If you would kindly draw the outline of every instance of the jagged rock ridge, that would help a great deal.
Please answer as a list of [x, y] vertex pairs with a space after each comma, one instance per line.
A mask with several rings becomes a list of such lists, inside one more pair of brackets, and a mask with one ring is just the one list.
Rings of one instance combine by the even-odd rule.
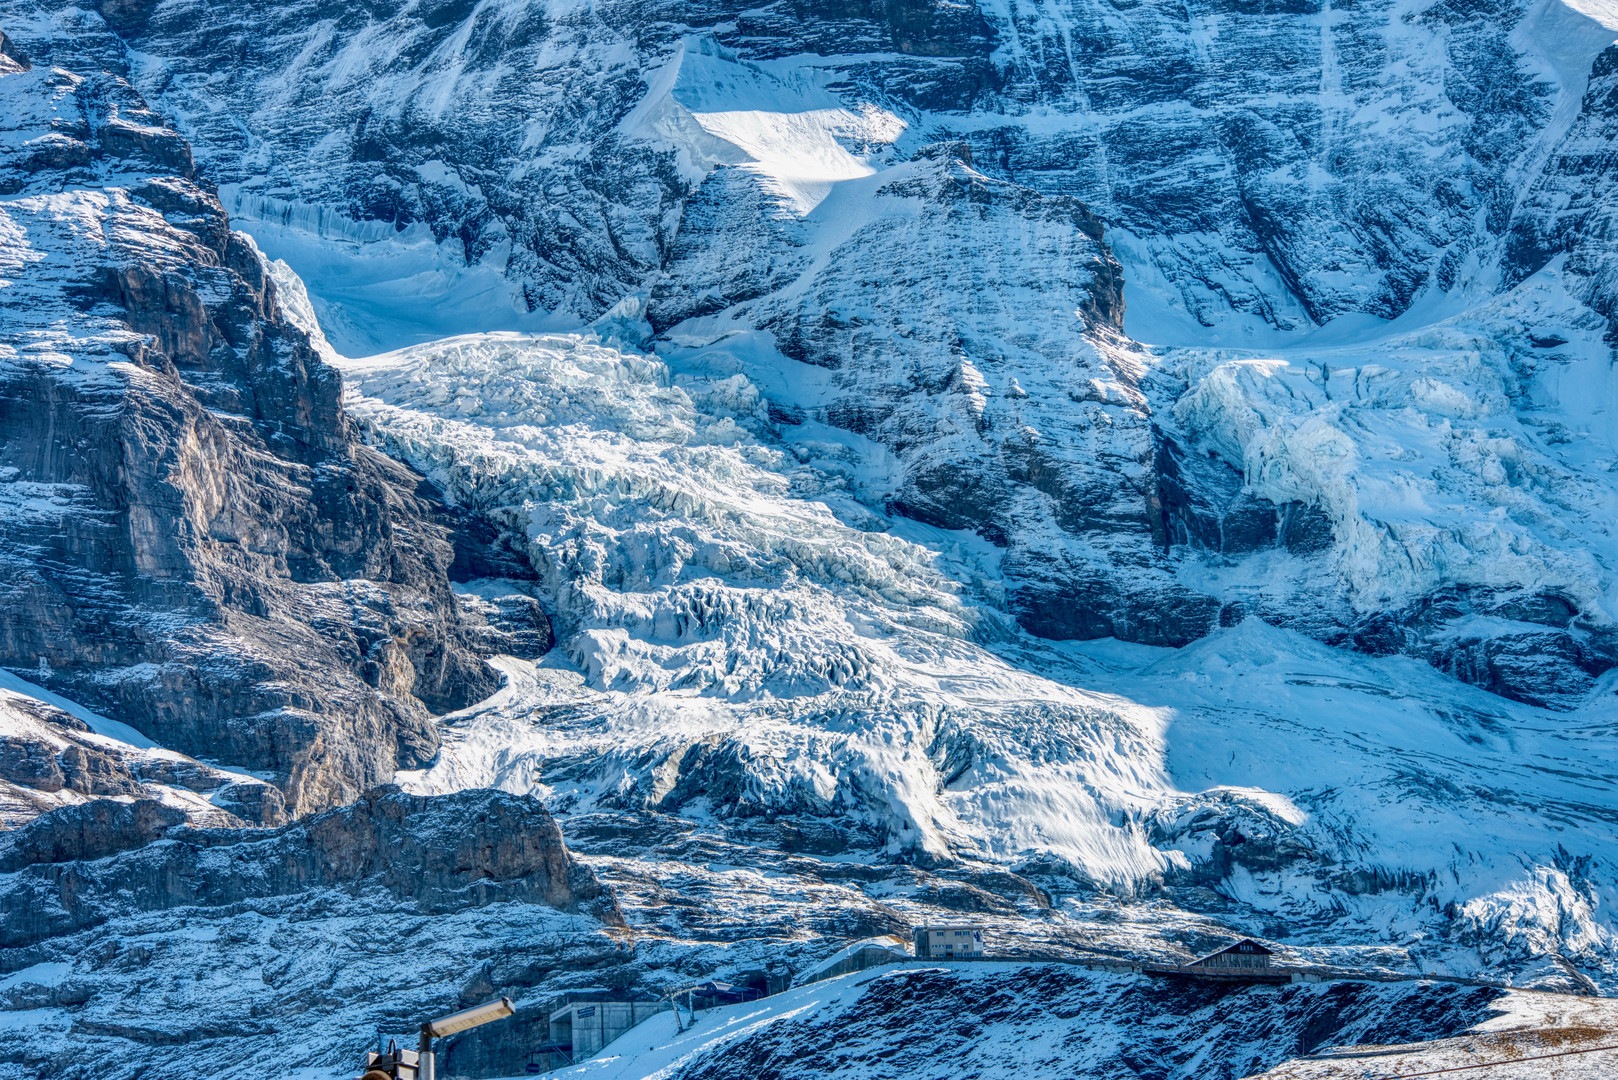
[[0, 664], [130, 724], [163, 745], [274, 777], [297, 812], [348, 800], [435, 751], [431, 712], [459, 707], [492, 692], [498, 681], [475, 654], [506, 642], [480, 613], [457, 605], [447, 576], [454, 562], [445, 510], [420, 478], [360, 444], [340, 405], [341, 379], [282, 316], [261, 257], [195, 175], [188, 146], [117, 76], [37, 67], [0, 76], [8, 138], [0, 166], [6, 283], [0, 297], [6, 332], [0, 364], [0, 540]]

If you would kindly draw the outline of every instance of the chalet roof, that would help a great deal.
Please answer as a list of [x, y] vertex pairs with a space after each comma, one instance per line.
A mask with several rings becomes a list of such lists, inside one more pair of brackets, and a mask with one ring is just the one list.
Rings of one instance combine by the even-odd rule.
[[1273, 950], [1252, 939], [1243, 939], [1235, 943], [1193, 961], [1190, 966], [1196, 966], [1214, 958], [1229, 953], [1235, 953], [1255, 955], [1273, 955]]

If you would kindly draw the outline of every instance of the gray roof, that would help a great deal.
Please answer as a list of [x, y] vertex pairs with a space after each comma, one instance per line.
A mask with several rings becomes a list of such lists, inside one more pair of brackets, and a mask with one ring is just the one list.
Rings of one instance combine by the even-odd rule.
[[1193, 961], [1190, 966], [1201, 964], [1216, 957], [1233, 952], [1244, 954], [1263, 955], [1273, 955], [1273, 951], [1262, 944], [1252, 939], [1244, 939]]

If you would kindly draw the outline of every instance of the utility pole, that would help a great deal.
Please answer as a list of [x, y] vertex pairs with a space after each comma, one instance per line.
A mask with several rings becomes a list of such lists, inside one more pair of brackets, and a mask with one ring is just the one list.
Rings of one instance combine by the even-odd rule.
[[511, 1016], [516, 1011], [509, 998], [503, 998], [420, 1024], [419, 1050], [414, 1052], [398, 1048], [390, 1039], [385, 1051], [368, 1053], [365, 1073], [360, 1080], [435, 1080], [436, 1065], [431, 1046], [433, 1038], [440, 1038]]
[[515, 1010], [510, 998], [502, 997], [495, 1001], [490, 1002], [422, 1023], [420, 1029], [419, 1058], [420, 1065], [417, 1080], [435, 1080], [436, 1065], [431, 1047], [433, 1038], [441, 1038], [511, 1016]]

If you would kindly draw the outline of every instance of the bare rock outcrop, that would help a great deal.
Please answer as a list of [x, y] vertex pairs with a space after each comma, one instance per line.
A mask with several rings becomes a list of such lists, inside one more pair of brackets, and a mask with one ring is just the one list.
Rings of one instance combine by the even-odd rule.
[[127, 915], [186, 907], [214, 908], [329, 889], [370, 896], [417, 911], [446, 912], [508, 901], [543, 905], [620, 926], [623, 921], [611, 892], [569, 855], [556, 822], [537, 798], [477, 789], [439, 797], [412, 796], [388, 786], [368, 793], [354, 803], [275, 830], [195, 828], [184, 824], [184, 814], [148, 800], [126, 803], [103, 800], [51, 812], [8, 834], [0, 845], [0, 873], [9, 874], [0, 890], [0, 948], [18, 948]]
[[149, 798], [126, 803], [115, 799], [99, 799], [44, 814], [8, 835], [4, 847], [0, 847], [0, 873], [11, 873], [31, 864], [93, 860], [141, 846], [162, 837], [168, 829], [187, 821], [184, 812]]
[[497, 688], [498, 677], [479, 657], [498, 651], [542, 652], [550, 643], [543, 612], [525, 611], [520, 642], [451, 592], [456, 520], [423, 479], [361, 444], [341, 404], [341, 379], [283, 314], [263, 260], [247, 238], [235, 233], [212, 189], [195, 175], [189, 148], [118, 76], [32, 67], [14, 58], [0, 81], [6, 137], [0, 153], [0, 319], [0, 665], [138, 728], [164, 746], [272, 777], [295, 813], [340, 803], [433, 756], [437, 745], [431, 714], [465, 706]]
[[277, 787], [256, 778], [220, 769], [157, 747], [135, 745], [97, 732], [82, 718], [39, 698], [0, 688], [0, 830], [17, 828], [48, 812], [97, 800], [112, 808], [131, 797], [177, 810], [180, 819], [202, 827], [284, 824], [285, 800]]

